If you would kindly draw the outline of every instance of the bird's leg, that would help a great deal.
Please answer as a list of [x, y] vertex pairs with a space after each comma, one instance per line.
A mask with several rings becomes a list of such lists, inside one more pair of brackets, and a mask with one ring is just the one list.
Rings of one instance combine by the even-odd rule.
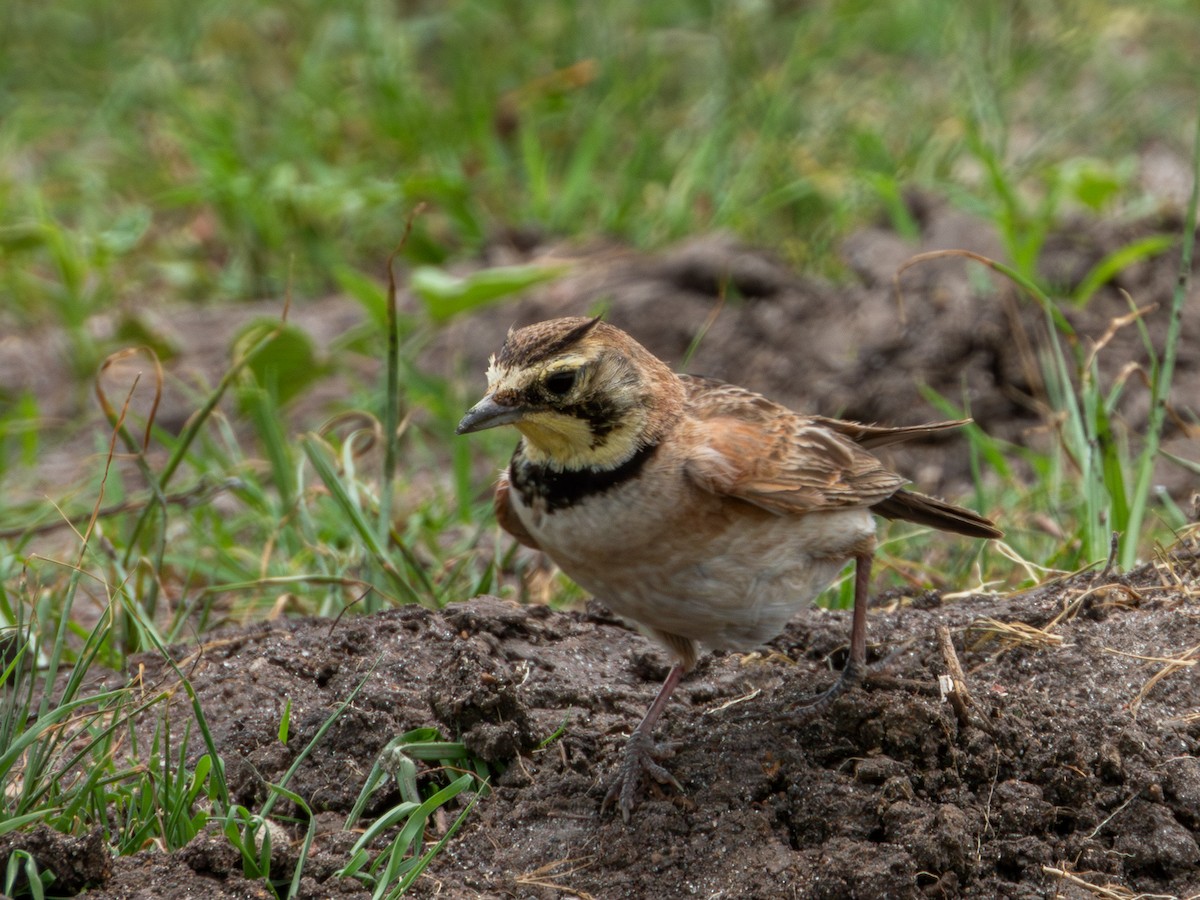
[[873, 552], [864, 552], [855, 555], [855, 586], [849, 658], [839, 678], [830, 688], [810, 701], [796, 707], [792, 713], [799, 718], [807, 718], [823, 710], [844, 693], [861, 681], [866, 671], [867, 611], [869, 596], [869, 586]]
[[615, 780], [607, 792], [601, 807], [603, 812], [616, 801], [625, 822], [629, 821], [631, 813], [637, 803], [639, 790], [644, 776], [648, 775], [661, 784], [670, 784], [682, 792], [682, 787], [670, 772], [658, 762], [655, 756], [657, 748], [652, 739], [652, 731], [686, 670], [684, 664], [678, 662], [670, 671], [651, 706], [628, 740]]

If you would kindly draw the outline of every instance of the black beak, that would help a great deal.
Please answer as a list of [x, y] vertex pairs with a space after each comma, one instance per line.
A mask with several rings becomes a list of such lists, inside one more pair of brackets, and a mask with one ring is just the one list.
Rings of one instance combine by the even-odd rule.
[[456, 434], [460, 435], [484, 430], [504, 425], [514, 424], [523, 418], [527, 410], [519, 405], [502, 405], [489, 396], [485, 396], [466, 413], [456, 428]]

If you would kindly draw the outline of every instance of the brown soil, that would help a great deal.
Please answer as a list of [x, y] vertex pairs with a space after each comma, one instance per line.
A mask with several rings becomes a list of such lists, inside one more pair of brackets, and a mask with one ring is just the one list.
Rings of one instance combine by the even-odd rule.
[[[1195, 541], [1126, 576], [1083, 575], [1018, 596], [943, 601], [935, 592], [879, 600], [871, 622], [874, 678], [810, 722], [790, 722], [787, 711], [832, 681], [849, 627], [844, 613], [803, 612], [764, 655], [709, 654], [679, 690], [658, 732], [677, 749], [669, 765], [685, 791], [653, 790], [628, 826], [598, 807], [623, 742], [666, 674], [666, 656], [602, 612], [562, 613], [482, 597], [436, 612], [408, 608], [360, 619], [286, 621], [208, 636], [201, 648], [180, 647], [239, 802], [257, 807], [333, 710], [366, 678], [361, 692], [288, 785], [312, 805], [320, 829], [301, 897], [368, 896], [357, 883], [332, 878], [353, 837], [339, 830], [378, 752], [394, 735], [433, 724], [496, 766], [495, 786], [415, 888], [420, 897], [1121, 897], [1120, 890], [1178, 897], [1200, 894], [1200, 681], [1197, 677], [1200, 563]], [[845, 253], [861, 283], [839, 287], [799, 277], [768, 257], [719, 237], [694, 241], [654, 258], [589, 250], [570, 277], [518, 303], [495, 307], [447, 328], [427, 354], [430, 367], [469, 373], [480, 388], [483, 361], [508, 325], [609, 304], [611, 317], [669, 360], [679, 360], [723, 294], [724, 306], [688, 369], [744, 383], [803, 410], [897, 424], [940, 418], [919, 394], [924, 384], [969, 407], [987, 431], [1022, 443], [1038, 441], [1041, 389], [1030, 349], [1046, 345], [1042, 316], [1001, 282], [983, 289], [960, 260], [939, 261], [905, 275], [905, 319], [900, 321], [889, 281], [897, 266], [915, 251], [961, 245], [997, 255], [988, 232], [945, 209], [928, 209], [920, 248], [881, 231], [858, 235]], [[21, 845], [58, 873], [60, 889], [99, 898], [265, 897], [222, 840], [203, 837], [174, 855], [151, 851], [110, 861], [97, 837], [65, 838], [41, 830], [0, 837], [0, 859]], [[1047, 270], [1065, 286], [1134, 232], [1091, 226], [1057, 239], [1047, 252]], [[1168, 450], [1196, 460], [1200, 449], [1188, 430], [1200, 391], [1200, 346], [1192, 339], [1181, 348]], [[924, 446], [897, 461], [919, 484], [955, 495], [967, 480], [961, 443]], [[1165, 257], [1121, 276], [1138, 305], [1161, 304], [1145, 321], [1160, 347], [1175, 264]], [[1128, 306], [1112, 285], [1071, 316], [1081, 333], [1097, 338]], [[1099, 357], [1107, 379], [1147, 356], [1134, 327], [1121, 330]], [[354, 322], [353, 306], [332, 302], [305, 310], [306, 324], [326, 336]], [[29, 342], [18, 352], [0, 345], [0, 374], [43, 371], [28, 361], [42, 351]], [[63, 420], [81, 419], [87, 400], [38, 383]], [[1161, 479], [1182, 502], [1194, 491], [1194, 476], [1164, 462]], [[1129, 390], [1120, 409], [1136, 434], [1146, 415], [1145, 391]], [[226, 357], [215, 350], [211, 358], [180, 358], [176, 371], [220, 372]], [[956, 657], [966, 671], [967, 697], [938, 691]], [[149, 656], [132, 662], [149, 684], [171, 682], [162, 661]], [[277, 869], [289, 877], [297, 847], [276, 843]], [[291, 700], [292, 734], [286, 746], [276, 736], [285, 703]], [[310, 399], [292, 414], [310, 428], [322, 403]], [[1200, 334], [1200, 303], [1185, 312], [1184, 334]], [[66, 437], [60, 455], [78, 465], [79, 445]], [[938, 627], [949, 628], [956, 654], [938, 642]], [[227, 316], [194, 334], [220, 335]], [[379, 797], [373, 815], [399, 798]], [[1106, 896], [1082, 884], [1116, 886]]]
[[[1200, 546], [1194, 541], [1169, 558], [1121, 577], [1079, 576], [1014, 598], [975, 597], [947, 604], [933, 592], [890, 604], [871, 616], [876, 675], [811, 722], [791, 724], [787, 711], [830, 683], [849, 628], [845, 613], [805, 612], [762, 656], [713, 655], [685, 681], [659, 732], [677, 751], [668, 763], [685, 790], [654, 789], [627, 826], [598, 807], [626, 733], [651, 699], [668, 663], [661, 652], [602, 613], [561, 613], [483, 597], [435, 613], [411, 607], [361, 619], [291, 621], [211, 636], [200, 650], [182, 648], [238, 801], [254, 809], [337, 705], [365, 678], [363, 689], [289, 785], [317, 811], [320, 830], [302, 897], [368, 896], [355, 883], [331, 879], [352, 837], [339, 829], [379, 751], [392, 736], [432, 723], [498, 767], [494, 789], [416, 887], [417, 896], [474, 897], [1082, 897], [1088, 894], [1056, 873], [1157, 895], [1188, 896], [1200, 891], [1200, 683], [1195, 674]], [[173, 856], [150, 851], [111, 863], [76, 848], [90, 842], [37, 833], [7, 841], [33, 847], [68, 885], [93, 884], [93, 898], [264, 897], [264, 889], [242, 879], [236, 854], [216, 839], [200, 839]], [[968, 702], [938, 693], [956, 658], [966, 671]], [[135, 659], [151, 685], [171, 680], [160, 659]], [[284, 703], [291, 699], [293, 728], [286, 747], [276, 737]], [[957, 652], [947, 655], [936, 636], [947, 628]], [[296, 847], [276, 859], [286, 877]], [[566, 723], [561, 736], [542, 749], [538, 745]]]

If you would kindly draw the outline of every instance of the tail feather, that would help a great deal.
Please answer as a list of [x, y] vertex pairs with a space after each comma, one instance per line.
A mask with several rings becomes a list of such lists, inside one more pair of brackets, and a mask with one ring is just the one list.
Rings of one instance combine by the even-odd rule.
[[992, 521], [972, 511], [923, 494], [900, 489], [893, 495], [871, 507], [872, 511], [886, 518], [903, 520], [970, 537], [993, 539], [1003, 537], [1003, 532]]

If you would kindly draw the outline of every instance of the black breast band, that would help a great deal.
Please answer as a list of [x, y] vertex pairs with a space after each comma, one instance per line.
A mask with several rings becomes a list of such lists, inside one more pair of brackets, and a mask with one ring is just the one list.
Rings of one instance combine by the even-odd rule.
[[657, 445], [642, 446], [630, 459], [611, 469], [558, 470], [546, 465], [514, 460], [510, 466], [510, 483], [526, 505], [533, 505], [536, 500], [544, 501], [547, 513], [566, 508], [589, 496], [603, 493], [635, 477], [657, 449]]

